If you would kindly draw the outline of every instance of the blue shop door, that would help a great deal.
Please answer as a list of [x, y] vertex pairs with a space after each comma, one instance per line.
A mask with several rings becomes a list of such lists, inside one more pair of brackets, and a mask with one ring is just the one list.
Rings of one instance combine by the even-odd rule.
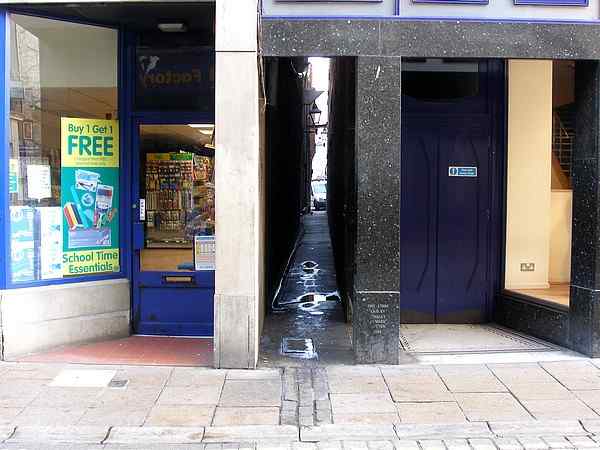
[[136, 206], [133, 228], [134, 256], [133, 291], [134, 302], [133, 315], [134, 331], [139, 334], [181, 336], [213, 336], [214, 256], [215, 243], [214, 226], [214, 152], [211, 148], [211, 125], [165, 124], [137, 124], [134, 131], [134, 150], [138, 153], [134, 160], [134, 199]]
[[[403, 74], [403, 99], [401, 177], [401, 322], [406, 323], [478, 323], [487, 321], [488, 317], [491, 225], [490, 218], [493, 156], [492, 125], [494, 109], [491, 104], [486, 62], [447, 64], [437, 61], [430, 65], [420, 62], [406, 67], [415, 69], [415, 73]], [[434, 83], [434, 93], [427, 87]]]

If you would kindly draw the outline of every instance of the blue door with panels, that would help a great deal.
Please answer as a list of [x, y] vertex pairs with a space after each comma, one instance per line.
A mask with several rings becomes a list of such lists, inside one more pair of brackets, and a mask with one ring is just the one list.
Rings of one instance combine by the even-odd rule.
[[132, 288], [133, 299], [132, 318], [134, 332], [140, 334], [180, 336], [212, 336], [214, 316], [215, 252], [216, 247], [214, 166], [215, 162], [214, 131], [214, 47], [202, 45], [202, 37], [189, 33], [170, 35], [152, 33], [142, 34], [132, 37], [129, 53], [134, 57], [135, 70], [130, 79], [135, 87], [129, 97], [134, 109], [130, 125], [132, 170], [131, 191], [133, 213], [132, 228], [133, 253]]
[[495, 82], [494, 62], [477, 61], [409, 60], [404, 64], [403, 79], [401, 184], [401, 322], [406, 323], [478, 323], [487, 321], [490, 307], [490, 265], [492, 254], [492, 223], [493, 186], [496, 180], [494, 123], [498, 90]]
[[214, 263], [215, 245], [214, 220], [214, 151], [207, 140], [208, 134], [200, 133], [200, 127], [210, 130], [210, 124], [156, 123], [136, 121], [134, 125], [134, 201], [136, 212], [133, 225], [134, 240], [134, 299], [133, 320], [136, 333], [143, 334], [181, 336], [213, 336]]

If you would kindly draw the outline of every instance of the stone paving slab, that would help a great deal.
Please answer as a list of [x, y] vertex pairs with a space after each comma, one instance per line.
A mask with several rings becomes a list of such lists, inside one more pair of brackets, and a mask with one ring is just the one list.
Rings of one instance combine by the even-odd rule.
[[581, 419], [592, 419], [600, 417], [595, 412], [578, 399], [571, 399], [569, 400], [523, 400], [522, 404], [535, 418], [540, 420], [563, 419], [568, 419], [573, 417]]
[[279, 408], [273, 407], [247, 407], [243, 408], [235, 407], [218, 407], [215, 413], [213, 424], [215, 426], [231, 426], [254, 425], [278, 425], [280, 413]]
[[310, 427], [301, 427], [300, 432], [300, 440], [308, 442], [329, 441], [337, 441], [350, 440], [361, 441], [395, 439], [396, 435], [393, 425], [365, 425], [355, 424], [353, 425], [326, 425]]
[[159, 404], [152, 409], [143, 424], [147, 426], [190, 427], [203, 427], [211, 425], [214, 415], [215, 407], [206, 405], [196, 405], [180, 404], [182, 405]]
[[396, 408], [389, 393], [381, 394], [330, 394], [332, 406], [332, 410], [334, 414], [354, 413], [396, 413]]
[[206, 427], [203, 442], [208, 443], [220, 443], [244, 441], [270, 441], [285, 442], [298, 441], [299, 437], [298, 428], [294, 426], [282, 425], [270, 426], [272, 425], [254, 425], [250, 426], [234, 426]]
[[249, 380], [227, 380], [224, 385], [221, 397], [217, 401], [220, 406], [241, 407], [277, 407], [281, 405], [282, 388], [280, 380], [270, 379], [253, 379]]
[[587, 432], [596, 434], [600, 434], [600, 419], [590, 419], [586, 420], [582, 420], [581, 423], [583, 427]]
[[465, 414], [468, 420], [473, 421], [506, 420], [510, 421], [517, 420], [533, 420], [532, 416], [528, 413], [518, 401], [510, 393], [456, 393], [454, 397]]
[[15, 429], [15, 427], [5, 426], [1, 426], [0, 429], [0, 442], [4, 442], [5, 441], [14, 433]]
[[61, 427], [43, 427], [23, 426], [16, 429], [10, 438], [5, 441], [8, 443], [39, 443], [41, 442], [49, 444], [67, 443], [90, 444], [99, 444], [103, 442], [108, 434], [109, 430], [107, 427], [89, 427], [83, 426]]
[[496, 446], [497, 446], [499, 450], [520, 450], [523, 448], [522, 447], [518, 440], [514, 438], [497, 438], [493, 440]]
[[549, 420], [545, 421], [529, 421], [525, 423], [520, 421], [506, 422], [488, 422], [489, 428], [495, 435], [500, 437], [509, 436], [520, 436], [531, 435], [535, 436], [556, 435], [583, 435], [587, 433], [580, 422], [576, 420]]
[[109, 444], [137, 444], [141, 443], [156, 444], [186, 444], [201, 443], [204, 435], [204, 427], [115, 427], [111, 429], [105, 442]]
[[395, 424], [394, 427], [397, 434], [400, 439], [445, 439], [489, 437], [493, 437], [492, 433], [485, 422], [478, 422], [480, 423], [448, 424]]

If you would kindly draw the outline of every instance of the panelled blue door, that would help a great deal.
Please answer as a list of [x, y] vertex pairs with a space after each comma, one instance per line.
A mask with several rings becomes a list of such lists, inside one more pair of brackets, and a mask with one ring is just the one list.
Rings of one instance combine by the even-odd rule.
[[451, 73], [454, 78], [448, 88], [456, 87], [458, 82], [477, 83], [477, 87], [461, 88], [472, 95], [441, 100], [409, 97], [410, 92], [424, 91], [422, 86], [411, 85], [410, 76], [407, 83], [408, 93], [403, 100], [401, 175], [401, 322], [406, 323], [477, 323], [486, 321], [489, 301], [489, 278], [491, 238], [491, 191], [493, 180], [493, 108], [489, 107], [489, 96], [486, 65], [476, 62], [477, 76], [469, 75], [470, 79], [460, 80], [444, 66], [437, 65], [439, 78]]
[[133, 199], [135, 207], [133, 226], [133, 318], [134, 332], [139, 334], [181, 336], [213, 336], [215, 270], [206, 267], [198, 269], [196, 265], [194, 236], [199, 235], [208, 238], [214, 235], [214, 212], [210, 209], [214, 204], [214, 191], [212, 179], [207, 179], [198, 187], [197, 166], [210, 168], [210, 172], [202, 175], [210, 178], [214, 167], [214, 151], [203, 147], [203, 135], [187, 124], [193, 117], [186, 121], [176, 115], [164, 116], [154, 120], [135, 120], [133, 126]]

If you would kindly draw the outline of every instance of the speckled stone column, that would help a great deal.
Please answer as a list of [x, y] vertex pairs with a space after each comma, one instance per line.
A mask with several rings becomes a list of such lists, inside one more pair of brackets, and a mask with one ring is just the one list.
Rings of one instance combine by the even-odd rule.
[[400, 177], [400, 94], [401, 72], [400, 57], [358, 57], [356, 75], [356, 184], [357, 194], [356, 215], [357, 225], [353, 309], [353, 346], [357, 363], [380, 363], [397, 364], [399, 356], [399, 293], [400, 269], [399, 265]]
[[576, 66], [576, 130], [572, 161], [573, 216], [572, 259], [570, 310], [570, 339], [572, 348], [587, 355], [596, 357], [600, 356], [600, 131], [600, 61], [577, 61]]

